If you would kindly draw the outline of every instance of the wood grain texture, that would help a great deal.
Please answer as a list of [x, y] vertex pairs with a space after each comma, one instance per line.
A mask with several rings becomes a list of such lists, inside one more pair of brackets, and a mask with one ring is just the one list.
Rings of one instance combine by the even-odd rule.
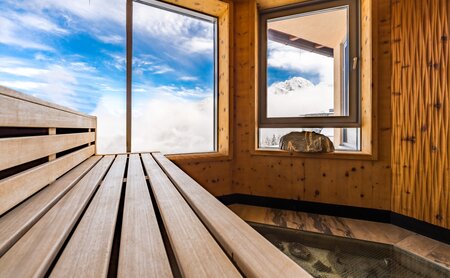
[[[372, 133], [375, 137], [373, 142], [366, 136], [364, 140], [375, 147], [380, 144], [376, 160], [358, 159], [308, 158], [287, 156], [283, 157], [272, 155], [259, 155], [254, 153], [256, 141], [255, 135], [257, 131], [256, 121], [257, 77], [255, 69], [257, 65], [257, 28], [256, 24], [258, 15], [257, 1], [250, 0], [234, 1], [235, 83], [234, 136], [231, 191], [237, 193], [336, 204], [382, 209], [390, 209], [390, 115], [389, 111], [390, 97], [389, 81], [390, 77], [390, 0], [380, 0], [373, 3], [362, 1], [363, 15], [363, 25], [367, 30], [362, 37], [366, 39], [362, 44], [367, 43], [371, 31], [373, 61], [376, 60], [370, 73], [374, 84], [367, 82], [363, 84], [366, 91], [368, 87], [373, 86], [372, 91], [368, 94], [378, 106], [372, 112], [364, 110], [362, 114], [377, 120], [377, 125], [373, 125]], [[366, 59], [363, 66], [369, 64]]]
[[19, 127], [47, 127], [70, 128], [96, 128], [96, 118], [88, 117], [54, 108], [41, 105], [34, 102], [30, 102], [0, 94], [0, 126]]
[[127, 159], [127, 155], [121, 155], [116, 157], [114, 162], [89, 205], [81, 220], [77, 226], [75, 231], [58, 260], [49, 277], [106, 277], [108, 273], [108, 269], [111, 255], [114, 235], [123, 181]]
[[217, 240], [243, 273], [248, 277], [309, 277], [311, 276], [269, 242], [265, 239], [246, 223], [221, 203], [190, 177], [161, 154], [155, 152], [154, 157], [166, 173], [171, 179], [178, 189]]
[[163, 0], [163, 2], [164, 2], [184, 7], [185, 8], [189, 9], [210, 15], [216, 16], [216, 17], [220, 16], [225, 12], [228, 7], [228, 1], [217, 0], [205, 1], [181, 0]]
[[132, 154], [129, 159], [126, 191], [125, 195], [119, 258], [118, 277], [172, 277], [172, 273], [160, 231], [158, 225], [146, 181], [140, 158], [138, 154]]
[[96, 119], [96, 117], [91, 115], [85, 114], [70, 108], [53, 103], [45, 101], [41, 99], [31, 96], [32, 95], [22, 93], [11, 89], [0, 85], [0, 95], [4, 95], [7, 96], [28, 102], [35, 103], [45, 107], [57, 109], [63, 111], [77, 115], [78, 115], [89, 118]]
[[242, 277], [237, 270], [208, 231], [161, 169], [153, 159], [150, 154], [142, 154], [143, 162], [151, 184], [151, 188], [153, 192], [173, 250], [181, 273], [185, 277]]
[[16, 205], [55, 180], [86, 159], [94, 154], [95, 150], [95, 146], [90, 146], [71, 153], [49, 162], [19, 173], [10, 177], [0, 180], [0, 215], [4, 213]]
[[0, 257], [35, 223], [69, 190], [100, 160], [101, 156], [93, 156], [85, 161], [51, 184], [35, 195], [30, 198], [8, 213], [0, 218]]
[[450, 64], [449, 25], [450, 3], [445, 0], [427, 0], [415, 1], [400, 0], [392, 2], [392, 66], [393, 72], [391, 81], [392, 89], [392, 156], [392, 210], [398, 213], [431, 223], [446, 228], [450, 228], [450, 107], [449, 95], [450, 87]]
[[43, 277], [46, 273], [70, 232], [94, 193], [99, 184], [106, 173], [113, 160], [112, 156], [106, 156], [100, 161], [56, 204], [24, 235], [0, 259], [0, 277]]
[[95, 132], [87, 132], [85, 133], [81, 133], [58, 135], [40, 136], [9, 138], [0, 139], [0, 152], [2, 155], [2, 159], [0, 159], [0, 171], [12, 167], [47, 156], [53, 155], [57, 153], [95, 141]]

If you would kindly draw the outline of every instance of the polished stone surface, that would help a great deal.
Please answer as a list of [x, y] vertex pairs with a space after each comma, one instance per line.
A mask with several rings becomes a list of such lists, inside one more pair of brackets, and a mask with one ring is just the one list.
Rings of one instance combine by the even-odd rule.
[[244, 205], [230, 205], [229, 208], [246, 221], [278, 226], [306, 231], [371, 241], [394, 245], [405, 250], [447, 267], [450, 268], [450, 246], [435, 240], [420, 235], [391, 224], [323, 215], [293, 211], [275, 209]]

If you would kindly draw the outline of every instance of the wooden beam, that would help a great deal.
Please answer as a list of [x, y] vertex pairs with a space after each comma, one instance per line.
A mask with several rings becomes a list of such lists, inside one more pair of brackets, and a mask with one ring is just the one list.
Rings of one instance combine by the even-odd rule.
[[126, 3], [126, 151], [131, 152], [131, 142], [132, 130], [132, 60], [133, 50], [132, 52], [133, 44], [132, 28], [133, 20], [133, 0], [127, 0]]
[[123, 217], [120, 248], [118, 272], [118, 277], [172, 277], [172, 272], [158, 225], [155, 213], [142, 166], [140, 158], [138, 154], [131, 154], [129, 160]]
[[60, 152], [95, 141], [95, 133], [89, 133], [64, 134], [60, 135], [38, 136], [27, 137], [7, 138], [0, 139], [0, 152], [2, 156], [0, 160], [0, 171], [12, 167], [47, 156], [53, 156], [52, 160], [56, 159], [56, 153]]
[[[56, 204], [24, 235], [0, 258], [0, 277], [44, 277], [48, 270], [82, 213], [86, 207], [113, 160], [113, 156], [106, 156], [98, 163]], [[77, 272], [72, 274], [77, 277]]]
[[57, 202], [100, 160], [102, 156], [95, 156], [88, 159], [72, 170], [21, 204], [10, 212], [0, 218], [0, 257], [22, 236], [33, 225]]
[[23, 100], [0, 94], [0, 126], [9, 127], [45, 127], [68, 128], [96, 128], [96, 118], [84, 116], [65, 111], [55, 108], [45, 106], [36, 103]]
[[30, 95], [19, 92], [6, 87], [0, 85], [0, 95], [8, 96], [12, 98], [13, 98], [27, 102], [38, 104], [41, 106], [55, 109], [70, 113], [77, 115], [94, 119], [96, 119], [96, 117], [91, 115], [85, 114], [80, 112], [54, 103], [48, 102]]
[[183, 277], [241, 277], [240, 274], [205, 227], [174, 186], [166, 175], [151, 156], [150, 154], [142, 154], [143, 163], [149, 177], [151, 188], [153, 192], [173, 250], [178, 263], [180, 271]]
[[0, 181], [0, 215], [2, 214], [55, 180], [86, 159], [94, 154], [94, 146], [87, 147], [59, 158], [50, 162], [40, 165], [7, 178]]
[[112, 248], [115, 229], [122, 187], [122, 183], [127, 159], [126, 155], [122, 155], [117, 157], [88, 207], [81, 220], [52, 271], [50, 277], [69, 277], [75, 275], [81, 277], [107, 277]]
[[334, 52], [333, 48], [326, 47], [316, 43], [297, 37], [292, 37], [294, 36], [272, 29], [268, 29], [268, 39], [276, 42], [306, 51], [307, 51], [322, 55], [329, 57], [334, 57]]

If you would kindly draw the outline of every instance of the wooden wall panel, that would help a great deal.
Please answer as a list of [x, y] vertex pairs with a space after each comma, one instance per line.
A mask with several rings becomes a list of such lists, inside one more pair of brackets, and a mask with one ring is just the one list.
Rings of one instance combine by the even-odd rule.
[[[255, 70], [257, 61], [255, 57], [256, 53], [256, 30], [255, 25], [257, 14], [257, 3], [253, 0], [235, 1], [235, 13], [234, 20], [235, 32], [235, 77], [234, 142], [233, 171], [232, 191], [238, 193], [346, 205], [383, 209], [390, 209], [390, 116], [389, 112], [390, 102], [390, 90], [389, 86], [390, 74], [390, 9], [389, 0], [374, 0], [372, 17], [362, 18], [372, 23], [373, 28], [374, 58], [374, 77], [373, 92], [375, 101], [381, 105], [374, 115], [377, 116], [378, 126], [376, 132], [380, 146], [377, 160], [350, 160], [317, 158], [285, 157], [253, 154], [252, 150], [255, 146], [255, 107], [256, 93]], [[363, 7], [370, 8], [369, 1], [363, 1]], [[261, 4], [266, 5], [267, 1]]]
[[450, 228], [450, 138], [450, 103], [449, 99], [450, 89], [449, 24], [450, 4], [449, 0], [423, 0], [417, 1], [400, 0], [392, 2], [392, 97], [392, 208], [395, 212], [422, 220], [443, 227]]
[[217, 161], [199, 161], [192, 159], [193, 160], [181, 161], [172, 161], [190, 176], [193, 178], [207, 190], [215, 196], [219, 196], [232, 194], [231, 187], [232, 174], [231, 167], [231, 160]]

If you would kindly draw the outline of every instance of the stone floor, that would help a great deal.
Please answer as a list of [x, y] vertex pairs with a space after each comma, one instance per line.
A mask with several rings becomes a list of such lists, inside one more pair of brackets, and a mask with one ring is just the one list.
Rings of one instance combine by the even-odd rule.
[[313, 232], [384, 243], [391, 244], [425, 258], [450, 268], [450, 245], [431, 239], [391, 224], [346, 218], [323, 215], [293, 211], [267, 208], [245, 205], [230, 205], [229, 208], [246, 221], [272, 225]]

